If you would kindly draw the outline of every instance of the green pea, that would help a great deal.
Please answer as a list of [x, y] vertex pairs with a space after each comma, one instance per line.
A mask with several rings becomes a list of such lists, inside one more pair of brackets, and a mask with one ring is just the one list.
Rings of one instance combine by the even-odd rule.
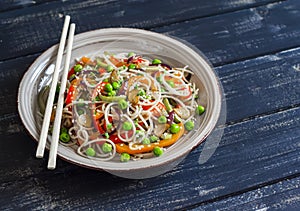
[[135, 69], [136, 67], [136, 65], [135, 64], [131, 64], [127, 67], [130, 69]]
[[120, 84], [117, 82], [115, 80], [112, 84], [114, 90], [118, 90], [120, 88]]
[[135, 53], [133, 52], [129, 52], [128, 55], [128, 57], [131, 57], [135, 55]]
[[161, 60], [157, 59], [153, 59], [152, 62], [152, 64], [161, 64], [163, 62]]
[[108, 65], [106, 68], [108, 72], [112, 72], [114, 69], [112, 65]]
[[151, 143], [150, 140], [151, 139], [145, 138], [142, 140], [142, 144], [146, 144], [147, 145]]
[[61, 133], [59, 137], [59, 138], [62, 142], [66, 143], [70, 141], [70, 135], [68, 133], [64, 132], [65, 133]]
[[174, 134], [178, 133], [180, 130], [180, 126], [178, 124], [172, 123], [174, 124], [171, 124], [170, 128], [170, 132]]
[[175, 86], [174, 82], [169, 80], [168, 82], [167, 80], [167, 82], [173, 89]]
[[83, 68], [84, 67], [80, 64], [78, 64], [74, 66], [74, 70], [76, 73], [80, 72]]
[[109, 137], [110, 137], [108, 133], [106, 133], [108, 132], [104, 133], [104, 137], [107, 139], [109, 139]]
[[184, 125], [186, 130], [190, 131], [193, 130], [194, 126], [194, 122], [192, 121], [187, 121]]
[[90, 148], [87, 148], [85, 153], [86, 153], [87, 156], [94, 157], [96, 154], [95, 150], [93, 148], [89, 147]]
[[114, 91], [113, 88], [112, 84], [108, 83], [107, 83], [104, 88], [106, 92], [109, 92], [107, 93]]
[[119, 101], [118, 102], [119, 107], [123, 110], [127, 108], [128, 106], [128, 104], [126, 100], [122, 99]]
[[112, 128], [112, 124], [110, 123], [109, 122], [106, 126], [107, 130], [113, 129]]
[[127, 153], [122, 153], [120, 159], [121, 162], [128, 162], [130, 159], [130, 155]]
[[146, 94], [144, 90], [142, 89], [138, 92], [138, 96], [144, 96]]
[[159, 140], [159, 138], [157, 136], [153, 135], [151, 137], [150, 135], [150, 140], [151, 142], [155, 142]]
[[106, 83], [104, 87], [105, 91], [109, 92], [113, 91], [113, 88], [111, 84], [109, 83], [107, 83], [107, 85]]
[[108, 96], [116, 96], [116, 91], [112, 90], [113, 91], [108, 92]]
[[101, 148], [103, 149], [101, 150], [105, 153], [108, 153], [112, 151], [112, 145], [108, 143], [104, 143]]
[[205, 112], [205, 108], [203, 107], [204, 106], [198, 105], [196, 109], [196, 113], [199, 115], [203, 114]]
[[164, 152], [162, 148], [157, 146], [156, 145], [153, 149], [153, 152], [155, 156], [161, 156], [163, 153]]
[[165, 116], [161, 116], [158, 118], [158, 122], [161, 124], [165, 124], [167, 122], [167, 118]]
[[122, 126], [123, 130], [127, 131], [131, 130], [133, 126], [132, 125], [130, 122], [126, 121], [125, 121]]
[[64, 127], [63, 126], [60, 130], [60, 134], [65, 133], [69, 132], [68, 131], [68, 129]]
[[109, 79], [107, 78], [102, 81], [104, 82], [109, 82]]

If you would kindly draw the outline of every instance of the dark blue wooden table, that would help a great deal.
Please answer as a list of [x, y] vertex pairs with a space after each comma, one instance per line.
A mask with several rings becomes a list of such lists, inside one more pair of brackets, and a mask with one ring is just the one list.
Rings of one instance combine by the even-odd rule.
[[[172, 0], [167, 1], [149, 0], [109, 0], [89, 1], [72, 0], [25, 1], [1, 0], [0, 5], [0, 169], [0, 210], [28, 209], [39, 210], [57, 209], [134, 210], [172, 210], [176, 209], [215, 210], [300, 210], [300, 0]], [[70, 14], [77, 27], [77, 33], [108, 27], [129, 27], [140, 28], [175, 36], [191, 43], [201, 50], [208, 58], [216, 70], [224, 89], [227, 106], [227, 122], [223, 125], [224, 131], [220, 144], [210, 159], [202, 165], [198, 163], [199, 155], [204, 145], [199, 146], [178, 166], [170, 172], [154, 178], [142, 180], [130, 180], [116, 177], [104, 172], [89, 170], [58, 160], [57, 169], [53, 171], [47, 170], [47, 157], [41, 160], [34, 157], [37, 145], [27, 133], [18, 116], [16, 99], [18, 84], [29, 66], [41, 53], [54, 44], [58, 43], [64, 15]]]

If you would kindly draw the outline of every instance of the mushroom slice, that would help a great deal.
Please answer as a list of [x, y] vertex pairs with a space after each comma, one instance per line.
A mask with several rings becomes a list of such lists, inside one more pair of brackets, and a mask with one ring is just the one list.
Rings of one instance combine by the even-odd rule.
[[180, 118], [185, 119], [189, 118], [190, 114], [189, 110], [182, 107], [178, 108], [174, 108], [175, 113], [176, 113]]
[[111, 73], [110, 77], [110, 81], [111, 83], [115, 82], [119, 82], [120, 80], [120, 78], [118, 70], [114, 69]]
[[128, 92], [128, 98], [129, 102], [130, 102], [134, 105], [138, 104], [139, 100], [139, 96], [138, 95], [139, 91], [138, 89], [134, 89]]
[[92, 126], [92, 122], [91, 118], [87, 115], [85, 114], [83, 114], [79, 116], [78, 119], [79, 124], [83, 126], [88, 128]]
[[163, 124], [157, 123], [155, 127], [153, 132], [157, 137], [161, 137], [162, 134], [169, 128], [169, 124]]

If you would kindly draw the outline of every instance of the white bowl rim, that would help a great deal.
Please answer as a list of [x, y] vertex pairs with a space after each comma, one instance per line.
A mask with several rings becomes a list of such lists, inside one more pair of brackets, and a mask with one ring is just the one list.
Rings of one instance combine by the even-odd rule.
[[[67, 161], [75, 164], [89, 168], [101, 170], [100, 169], [111, 171], [115, 171], [140, 170], [144, 168], [153, 167], [159, 166], [170, 162], [184, 156], [194, 148], [200, 144], [212, 131], [216, 125], [220, 114], [221, 108], [221, 100], [222, 98], [220, 86], [217, 76], [206, 58], [200, 52], [196, 52], [194, 47], [192, 48], [184, 43], [166, 35], [154, 32], [141, 29], [131, 28], [122, 28], [111, 28], [99, 29], [86, 32], [75, 35], [74, 41], [82, 39], [87, 36], [99, 33], [102, 34], [106, 34], [119, 32], [128, 33], [134, 33], [142, 35], [155, 36], [160, 39], [172, 42], [177, 45], [183, 48], [188, 48], [190, 53], [197, 58], [202, 62], [206, 69], [210, 70], [210, 82], [214, 88], [215, 102], [212, 106], [212, 112], [213, 114], [209, 121], [199, 135], [198, 139], [192, 141], [185, 145], [174, 154], [167, 156], [162, 156], [158, 158], [145, 159], [142, 166], [138, 165], [131, 165], [136, 162], [118, 163], [114, 163], [106, 161], [101, 162], [97, 161], [97, 166], [91, 164], [96, 161], [94, 161], [89, 164], [85, 163], [78, 162], [71, 158], [62, 154], [58, 153], [58, 156]], [[45, 59], [44, 56], [52, 52], [57, 48], [58, 44], [51, 47], [42, 53], [31, 65], [25, 73], [19, 85], [18, 96], [17, 102], [19, 115], [26, 129], [33, 138], [38, 142], [38, 136], [37, 131], [35, 131], [26, 124], [27, 123], [26, 116], [22, 112], [21, 89], [24, 85], [24, 78], [29, 74], [30, 70], [36, 66], [38, 62]]]

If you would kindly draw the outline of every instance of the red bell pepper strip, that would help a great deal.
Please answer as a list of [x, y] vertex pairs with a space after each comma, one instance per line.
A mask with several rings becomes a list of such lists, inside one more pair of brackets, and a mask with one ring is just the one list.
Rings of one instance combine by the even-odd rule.
[[[165, 105], [160, 102], [154, 107], [156, 108], [151, 109], [151, 111], [155, 117], [156, 115], [158, 118], [161, 114], [157, 111], [156, 107], [157, 108], [160, 110], [161, 110], [165, 109]], [[144, 105], [142, 106], [143, 110], [148, 110], [153, 106], [151, 105]]]
[[106, 132], [102, 127], [99, 122], [99, 120], [97, 125], [98, 127], [98, 131], [101, 133], [99, 134], [104, 134]]
[[[112, 134], [109, 136], [110, 137], [108, 138], [116, 144], [120, 143], [124, 143], [118, 136], [117, 134]], [[128, 137], [131, 137], [133, 135], [133, 131], [131, 130], [129, 131], [128, 132]], [[122, 132], [121, 137], [125, 139], [126, 137], [124, 132], [123, 134]]]
[[109, 136], [109, 139], [116, 144], [119, 143], [124, 143], [119, 139], [118, 135], [114, 134], [113, 134]]
[[75, 89], [73, 85], [72, 84], [69, 88], [65, 101], [66, 106], [67, 105], [71, 103], [72, 103], [74, 97], [74, 93]]
[[70, 79], [70, 78], [74, 73], [75, 75], [75, 73], [74, 66], [73, 69], [72, 67], [68, 73], [68, 77], [66, 78]]

